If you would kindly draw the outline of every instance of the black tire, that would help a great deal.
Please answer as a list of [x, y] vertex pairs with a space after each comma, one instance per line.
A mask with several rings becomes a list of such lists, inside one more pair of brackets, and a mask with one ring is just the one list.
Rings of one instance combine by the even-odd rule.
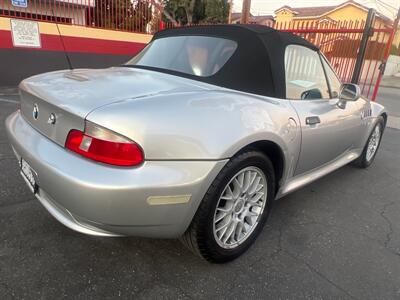
[[[268, 157], [262, 153], [254, 150], [250, 150], [238, 154], [230, 160], [217, 176], [204, 197], [193, 219], [191, 224], [185, 233], [180, 239], [191, 251], [210, 262], [217, 263], [222, 263], [230, 261], [238, 257], [246, 251], [256, 239], [259, 234], [262, 230], [270, 212], [275, 195], [275, 177], [273, 165]], [[267, 194], [265, 208], [253, 230], [243, 242], [243, 243], [232, 249], [227, 249], [220, 246], [217, 242], [213, 232], [214, 215], [218, 201], [226, 186], [238, 172], [250, 166], [259, 168], [264, 174], [267, 182]]]
[[[353, 163], [353, 165], [359, 168], [366, 168], [370, 166], [374, 160], [379, 149], [385, 127], [385, 123], [384, 118], [380, 116], [376, 124], [372, 130], [368, 139], [365, 145], [362, 153]], [[368, 160], [367, 156], [368, 148], [369, 143], [377, 126], [381, 127], [380, 128], [380, 137], [377, 149], [376, 150], [372, 157]]]

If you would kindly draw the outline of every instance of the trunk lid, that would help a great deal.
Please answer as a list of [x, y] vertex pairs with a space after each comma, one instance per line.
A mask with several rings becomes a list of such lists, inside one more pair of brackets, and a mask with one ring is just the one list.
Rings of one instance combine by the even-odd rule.
[[[194, 81], [158, 72], [124, 67], [116, 67], [105, 69], [82, 69], [52, 72], [34, 76], [23, 81], [20, 85], [21, 111], [25, 119], [37, 130], [57, 143], [63, 146], [70, 129], [76, 129], [83, 130], [85, 117], [96, 108], [116, 102], [130, 99], [141, 98], [162, 93], [177, 93], [205, 89], [205, 85]], [[55, 123], [51, 120], [55, 117]]]

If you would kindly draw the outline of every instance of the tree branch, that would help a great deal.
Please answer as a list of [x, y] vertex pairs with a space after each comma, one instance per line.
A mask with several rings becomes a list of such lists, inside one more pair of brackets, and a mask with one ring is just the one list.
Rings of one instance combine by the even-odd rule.
[[163, 5], [162, 5], [158, 3], [154, 0], [150, 0], [151, 4], [155, 6], [156, 8], [157, 9], [162, 12], [165, 17], [171, 22], [172, 22], [175, 27], [176, 25], [177, 27], [178, 23], [164, 8]]

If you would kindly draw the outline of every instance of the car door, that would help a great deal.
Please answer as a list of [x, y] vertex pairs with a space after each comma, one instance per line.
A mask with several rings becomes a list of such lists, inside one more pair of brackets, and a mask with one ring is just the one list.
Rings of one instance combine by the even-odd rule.
[[[354, 126], [354, 130], [349, 131], [349, 134], [345, 137], [349, 139], [352, 146], [351, 148], [363, 148], [365, 143], [364, 138], [365, 134], [365, 130], [367, 123], [365, 118], [369, 116], [371, 112], [371, 105], [369, 100], [360, 97], [355, 101], [347, 101], [345, 104], [344, 110], [347, 114], [347, 120]], [[321, 58], [328, 82], [331, 93], [332, 103], [338, 103], [339, 99], [339, 95], [341, 91], [342, 84], [338, 77], [327, 60], [324, 55], [320, 54]]]
[[358, 101], [348, 102], [344, 108], [339, 108], [337, 104], [341, 84], [332, 70], [325, 69], [328, 65], [317, 51], [298, 45], [291, 45], [286, 48], [285, 59], [286, 93], [288, 99], [297, 112], [301, 127], [302, 139], [298, 163], [294, 175], [305, 173], [332, 161], [354, 147], [357, 142], [357, 136], [361, 136], [361, 121], [360, 114], [362, 106]]

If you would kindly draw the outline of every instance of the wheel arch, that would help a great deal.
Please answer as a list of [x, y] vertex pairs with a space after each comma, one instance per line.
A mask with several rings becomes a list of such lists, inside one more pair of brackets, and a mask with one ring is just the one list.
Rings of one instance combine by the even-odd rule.
[[260, 140], [251, 143], [245, 146], [238, 151], [235, 156], [240, 153], [250, 150], [255, 150], [260, 152], [266, 155], [270, 159], [272, 163], [274, 168], [275, 178], [275, 192], [277, 192], [280, 186], [281, 178], [282, 180], [284, 172], [286, 164], [284, 152], [280, 146], [276, 143], [272, 141], [268, 140]]
[[383, 114], [382, 112], [380, 116], [382, 116], [384, 120], [384, 126], [386, 127], [388, 116], [386, 112], [383, 112]]

